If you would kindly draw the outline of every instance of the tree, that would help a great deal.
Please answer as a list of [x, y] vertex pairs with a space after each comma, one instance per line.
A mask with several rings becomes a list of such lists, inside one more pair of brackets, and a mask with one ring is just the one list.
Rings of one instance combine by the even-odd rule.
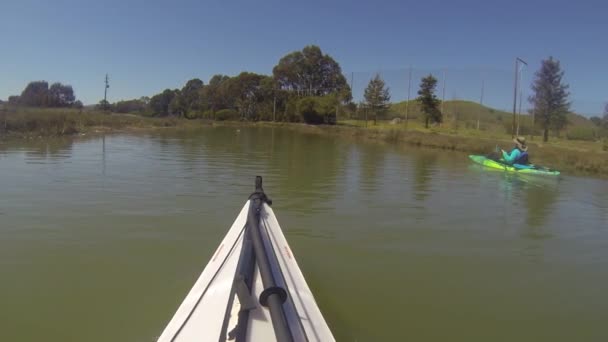
[[377, 116], [379, 112], [383, 112], [387, 110], [389, 105], [390, 97], [389, 88], [385, 86], [385, 83], [378, 73], [375, 77], [370, 80], [367, 87], [364, 92], [364, 96], [366, 105], [374, 114], [374, 124], [378, 123], [377, 122]]
[[440, 100], [436, 97], [435, 92], [437, 83], [437, 79], [431, 74], [429, 75], [421, 79], [420, 88], [418, 92], [419, 98], [418, 96], [417, 100], [420, 104], [421, 110], [423, 112], [425, 119], [425, 128], [428, 128], [429, 122], [430, 121], [438, 123], [442, 122], [442, 114], [440, 110], [439, 111]]
[[299, 96], [322, 96], [327, 94], [341, 92], [345, 94], [341, 97], [351, 99], [351, 91], [348, 85], [339, 65], [331, 56], [324, 54], [317, 45], [306, 46], [302, 51], [296, 51], [289, 54], [280, 59], [278, 64], [273, 69], [273, 75], [282, 89], [295, 92]]
[[530, 103], [534, 106], [535, 120], [540, 123], [544, 130], [543, 141], [547, 143], [549, 129], [552, 128], [558, 131], [562, 129], [567, 124], [567, 120], [566, 116], [570, 108], [570, 103], [568, 99], [569, 94], [568, 90], [569, 86], [563, 82], [564, 71], [561, 70], [560, 62], [552, 57], [541, 62], [541, 67], [535, 74], [535, 79], [532, 85], [532, 89], [534, 93], [529, 99]]
[[13, 96], [9, 96], [8, 100], [8, 104], [11, 105], [18, 105], [20, 102], [20, 96], [14, 95]]
[[162, 93], [155, 95], [151, 98], [148, 106], [152, 114], [158, 116], [167, 116], [171, 114], [169, 106], [175, 96], [178, 92], [178, 90], [165, 89]]
[[98, 110], [102, 110], [104, 111], [112, 109], [110, 103], [106, 100], [103, 99], [99, 101], [99, 103], [94, 107]]
[[181, 117], [185, 117], [189, 119], [195, 118], [202, 107], [202, 103], [201, 99], [202, 94], [202, 90], [204, 86], [203, 81], [197, 78], [195, 78], [188, 81], [181, 90], [176, 90], [175, 95], [171, 100], [167, 109], [169, 113]]
[[20, 99], [20, 104], [27, 106], [39, 107], [43, 107], [47, 106], [48, 102], [48, 97], [49, 91], [48, 82], [44, 81], [35, 81], [29, 83], [26, 87], [21, 94]]
[[168, 114], [171, 115], [175, 115], [179, 117], [183, 117], [186, 110], [179, 90], [176, 90], [175, 94], [169, 103], [168, 108]]
[[18, 97], [13, 97], [13, 102], [18, 101], [19, 104], [27, 106], [38, 107], [71, 107], [76, 100], [72, 86], [63, 84], [58, 82], [52, 84], [49, 89], [48, 81], [33, 81], [35, 82], [30, 82]]
[[600, 128], [608, 129], [608, 104], [606, 104], [604, 111], [603, 117], [594, 116], [590, 118], [590, 121]]
[[77, 109], [83, 109], [84, 107], [83, 103], [79, 100], [78, 100], [74, 102], [72, 106]]
[[242, 119], [256, 119], [257, 110], [257, 105], [262, 100], [261, 82], [265, 76], [248, 72], [243, 72], [237, 76], [230, 79], [228, 85], [229, 96], [234, 99], [235, 106], [240, 114]]
[[199, 79], [190, 79], [185, 85], [170, 104], [171, 112], [180, 116], [184, 116], [188, 118], [194, 118], [196, 114], [201, 108], [201, 100], [200, 102], [201, 90], [205, 84]]
[[75, 98], [73, 89], [71, 85], [64, 85], [58, 82], [51, 85], [48, 91], [48, 107], [69, 107], [73, 105]]
[[210, 109], [212, 114], [212, 118], [215, 118], [215, 113], [221, 109], [228, 108], [227, 101], [224, 96], [225, 90], [225, 86], [222, 85], [231, 78], [225, 75], [218, 74], [213, 76], [209, 81], [208, 85], [204, 86], [201, 90], [201, 94], [200, 101], [204, 103], [201, 103], [201, 106], [206, 106]]
[[597, 116], [594, 116], [590, 118], [590, 121], [595, 125], [599, 127], [601, 127], [603, 123], [603, 119]]
[[117, 113], [132, 113], [143, 114], [146, 108], [147, 103], [144, 99], [140, 98], [141, 99], [124, 100], [116, 102], [112, 106], [113, 111]]
[[276, 107], [278, 103], [282, 103], [282, 96], [281, 92], [278, 88], [278, 84], [273, 77], [263, 76], [259, 84], [259, 102], [257, 108], [259, 120], [267, 120], [272, 121], [276, 120], [276, 113], [277, 115]]

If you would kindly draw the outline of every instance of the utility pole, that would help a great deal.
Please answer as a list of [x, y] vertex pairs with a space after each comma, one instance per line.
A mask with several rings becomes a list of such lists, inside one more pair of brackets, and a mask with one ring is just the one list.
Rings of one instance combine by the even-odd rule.
[[482, 110], [483, 106], [484, 88], [485, 79], [482, 79], [481, 91], [480, 102], [480, 107], [478, 112], [477, 121], [477, 130], [479, 130], [480, 126], [480, 114]]
[[517, 107], [517, 94], [519, 83], [518, 70], [519, 72], [519, 64], [520, 62], [527, 66], [527, 63], [523, 60], [518, 57], [516, 57], [515, 62], [515, 74], [514, 95], [513, 109], [512, 128], [512, 138], [516, 137], [515, 136], [515, 119]]
[[[351, 80], [350, 84], [351, 94], [351, 100], [354, 104], [354, 97], [352, 96], [354, 91], [354, 72], [351, 72]], [[358, 118], [356, 114], [358, 113], [355, 113], [355, 119], [359, 119]], [[350, 119], [352, 119], [352, 113], [350, 113]]]
[[[443, 82], [442, 97], [441, 108], [441, 112], [442, 116], [444, 115], [444, 111], [445, 95], [446, 77], [445, 69], [444, 68], [443, 75]], [[444, 121], [446, 120], [441, 120]]]
[[109, 87], [109, 81], [108, 74], [106, 74], [105, 79], [104, 96], [104, 109], [107, 109], [108, 105], [107, 100], [107, 90]]
[[406, 128], [407, 128], [408, 124], [409, 104], [410, 100], [411, 84], [412, 70], [411, 64], [409, 68], [408, 79], [408, 89], [406, 106], [405, 121]]

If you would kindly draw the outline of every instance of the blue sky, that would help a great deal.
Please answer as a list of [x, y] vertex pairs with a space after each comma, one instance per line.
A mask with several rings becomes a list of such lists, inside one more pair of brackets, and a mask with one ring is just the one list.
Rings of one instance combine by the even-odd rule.
[[364, 86], [374, 72], [380, 72], [391, 88], [393, 101], [407, 98], [407, 67], [414, 68], [413, 95], [421, 75], [432, 71], [441, 79], [446, 70], [446, 99], [459, 98], [478, 100], [482, 79], [486, 79], [485, 103], [508, 110], [512, 101], [514, 57], [520, 56], [531, 64], [524, 72], [524, 93], [528, 92], [530, 81], [541, 60], [551, 55], [560, 60], [571, 88], [574, 109], [587, 114], [599, 114], [608, 98], [608, 45], [604, 43], [608, 28], [608, 3], [601, 1], [413, 1], [228, 1], [52, 1], [2, 0], [0, 25], [0, 100], [19, 93], [29, 81], [43, 79], [52, 82], [59, 81], [73, 85], [77, 97], [87, 104], [98, 102], [103, 96], [103, 79], [106, 72], [111, 76], [110, 101], [155, 94], [166, 88], [180, 88], [189, 79], [197, 77], [206, 82], [215, 73], [234, 75], [246, 70], [269, 75], [281, 56], [310, 44], [316, 44], [336, 59], [349, 77], [354, 71], [356, 99], [360, 97]]

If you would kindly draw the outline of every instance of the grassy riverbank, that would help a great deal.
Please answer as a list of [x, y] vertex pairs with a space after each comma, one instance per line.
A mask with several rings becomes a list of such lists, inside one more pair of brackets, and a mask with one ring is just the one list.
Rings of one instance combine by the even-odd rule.
[[[497, 146], [508, 150], [514, 145], [509, 135], [495, 133], [486, 135], [482, 132], [454, 132], [447, 129], [436, 128], [424, 131], [415, 127], [411, 128], [400, 125], [370, 125], [366, 127], [358, 125], [344, 124], [333, 126], [315, 126], [300, 124], [262, 123], [252, 125], [265, 126], [279, 126], [305, 133], [317, 134], [341, 137], [345, 139], [363, 140], [387, 143], [456, 151], [472, 154], [487, 154], [495, 150]], [[534, 163], [557, 169], [565, 173], [601, 176], [608, 177], [608, 152], [603, 151], [603, 144], [599, 142], [571, 141], [564, 139], [554, 139], [547, 143], [542, 143], [540, 137], [536, 137], [535, 140], [529, 142], [529, 152]], [[241, 125], [243, 123], [223, 123], [222, 125], [232, 124]]]
[[[421, 123], [413, 120], [407, 123], [391, 124], [387, 121], [380, 121], [374, 126], [370, 121], [367, 125], [362, 121], [340, 121], [338, 125], [326, 126], [315, 126], [295, 123], [249, 122], [215, 122], [199, 120], [188, 120], [171, 117], [167, 118], [152, 118], [126, 114], [109, 114], [101, 112], [89, 111], [82, 112], [75, 109], [29, 109], [0, 110], [0, 137], [34, 137], [75, 135], [75, 134], [168, 128], [193, 129], [204, 125], [233, 126], [261, 126], [282, 127], [300, 132], [336, 136], [346, 139], [366, 140], [379, 142], [458, 151], [473, 154], [486, 154], [494, 150], [497, 146], [507, 149], [513, 145], [509, 135], [499, 130], [478, 130], [471, 128], [455, 128], [449, 125], [427, 129], [423, 128]], [[532, 162], [560, 170], [566, 173], [578, 173], [608, 176], [608, 153], [604, 142], [583, 141], [554, 138], [547, 143], [542, 143], [540, 137], [528, 136]]]
[[163, 118], [152, 118], [128, 114], [111, 114], [95, 111], [82, 111], [75, 109], [69, 109], [59, 108], [55, 109], [23, 108], [15, 108], [15, 109], [0, 111], [0, 136], [21, 137], [61, 136], [104, 131], [110, 131], [172, 127], [184, 127], [197, 126], [202, 123], [196, 121], [182, 120], [173, 117]]

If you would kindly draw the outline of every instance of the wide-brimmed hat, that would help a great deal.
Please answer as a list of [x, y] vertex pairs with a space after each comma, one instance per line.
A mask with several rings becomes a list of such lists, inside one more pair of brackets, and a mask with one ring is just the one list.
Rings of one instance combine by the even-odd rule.
[[528, 151], [527, 150], [526, 140], [525, 137], [517, 137], [513, 140], [514, 142], [520, 150], [524, 151]]

